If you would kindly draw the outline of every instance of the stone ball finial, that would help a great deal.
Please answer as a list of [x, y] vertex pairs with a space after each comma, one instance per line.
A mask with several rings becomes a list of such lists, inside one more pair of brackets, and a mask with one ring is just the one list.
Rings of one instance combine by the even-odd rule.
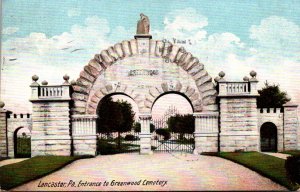
[[214, 81], [217, 82], [220, 80], [220, 77], [218, 76], [214, 78]]
[[38, 81], [39, 77], [37, 75], [33, 75], [32, 78], [32, 79], [34, 82]]
[[246, 76], [242, 79], [245, 81], [249, 81], [249, 77]]
[[48, 85], [48, 83], [45, 79], [43, 82], [42, 80], [42, 85]]
[[0, 108], [3, 108], [5, 105], [6, 104], [2, 101], [0, 101]]
[[257, 74], [253, 69], [250, 73], [250, 75], [252, 78], [256, 77]]
[[71, 83], [71, 85], [76, 85], [76, 81], [74, 80], [72, 80]]
[[66, 81], [68, 81], [70, 77], [66, 74], [63, 76], [63, 79]]
[[220, 73], [219, 71], [219, 77], [223, 78], [225, 76], [225, 72], [221, 71]]

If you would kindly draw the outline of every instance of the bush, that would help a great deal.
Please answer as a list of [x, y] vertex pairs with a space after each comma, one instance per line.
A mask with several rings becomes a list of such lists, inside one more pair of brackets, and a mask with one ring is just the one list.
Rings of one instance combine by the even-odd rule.
[[[139, 122], [135, 122], [137, 123], [134, 123], [133, 128], [135, 132], [141, 132], [141, 124]], [[150, 131], [152, 134], [155, 130], [155, 125], [151, 123], [150, 126]]]
[[292, 182], [300, 184], [300, 155], [298, 156], [292, 156], [288, 157], [285, 163], [285, 167], [287, 174], [288, 177]]
[[127, 141], [132, 141], [137, 140], [137, 137], [131, 134], [129, 134], [125, 136], [124, 140]]
[[156, 132], [158, 135], [162, 135], [164, 138], [164, 140], [166, 140], [170, 139], [171, 135], [169, 130], [167, 129], [159, 128], [161, 129], [157, 129]]

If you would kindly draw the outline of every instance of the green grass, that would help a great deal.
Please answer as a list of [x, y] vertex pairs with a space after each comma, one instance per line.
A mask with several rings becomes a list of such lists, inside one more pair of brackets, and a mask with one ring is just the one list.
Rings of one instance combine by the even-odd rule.
[[291, 151], [286, 151], [280, 153], [288, 154], [294, 156], [300, 156], [300, 150], [289, 150]]
[[39, 178], [55, 171], [76, 160], [83, 158], [87, 158], [90, 156], [74, 156], [70, 157], [66, 156], [37, 156], [18, 163], [7, 165], [0, 167], [0, 184], [2, 189], [8, 190], [15, 187], [35, 179]]
[[232, 161], [242, 165], [252, 170], [257, 172], [262, 175], [269, 178], [274, 181], [286, 187], [290, 190], [297, 190], [299, 187], [299, 185], [293, 184], [288, 178], [286, 173], [285, 164], [285, 160], [283, 159], [268, 155], [257, 152], [221, 152], [219, 153], [205, 153], [202, 155], [207, 155], [218, 156]]

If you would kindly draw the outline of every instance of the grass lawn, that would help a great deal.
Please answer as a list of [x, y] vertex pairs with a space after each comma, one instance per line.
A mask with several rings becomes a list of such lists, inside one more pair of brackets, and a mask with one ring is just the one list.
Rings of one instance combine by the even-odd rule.
[[283, 159], [268, 155], [257, 152], [221, 152], [219, 153], [204, 153], [204, 155], [212, 155], [221, 157], [232, 161], [242, 165], [252, 170], [257, 172], [262, 175], [269, 178], [274, 181], [286, 187], [290, 190], [295, 190], [299, 188], [299, 185], [293, 184], [291, 182], [287, 177], [285, 167], [285, 160]]
[[88, 158], [90, 156], [75, 156], [71, 157], [65, 156], [37, 156], [18, 163], [7, 165], [0, 167], [0, 184], [2, 189], [8, 190], [15, 187], [35, 179], [39, 178], [55, 171], [76, 160], [84, 158]]
[[300, 156], [300, 150], [292, 150], [288, 151], [285, 151], [280, 153], [289, 154], [293, 156]]

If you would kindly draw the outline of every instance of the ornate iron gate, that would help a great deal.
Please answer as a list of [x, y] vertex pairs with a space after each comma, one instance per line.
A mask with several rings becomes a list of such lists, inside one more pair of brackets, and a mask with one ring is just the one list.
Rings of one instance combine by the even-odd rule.
[[106, 155], [110, 154], [125, 153], [139, 152], [140, 150], [140, 143], [139, 134], [135, 132], [131, 132], [121, 133], [119, 138], [119, 136], [117, 132], [112, 132], [108, 133], [101, 133], [98, 135], [97, 148], [97, 154]]
[[152, 136], [151, 146], [153, 151], [166, 152], [182, 152], [193, 153], [195, 147], [194, 136], [193, 134], [187, 134], [173, 133], [171, 132], [170, 134], [160, 135], [155, 132], [154, 132]]

